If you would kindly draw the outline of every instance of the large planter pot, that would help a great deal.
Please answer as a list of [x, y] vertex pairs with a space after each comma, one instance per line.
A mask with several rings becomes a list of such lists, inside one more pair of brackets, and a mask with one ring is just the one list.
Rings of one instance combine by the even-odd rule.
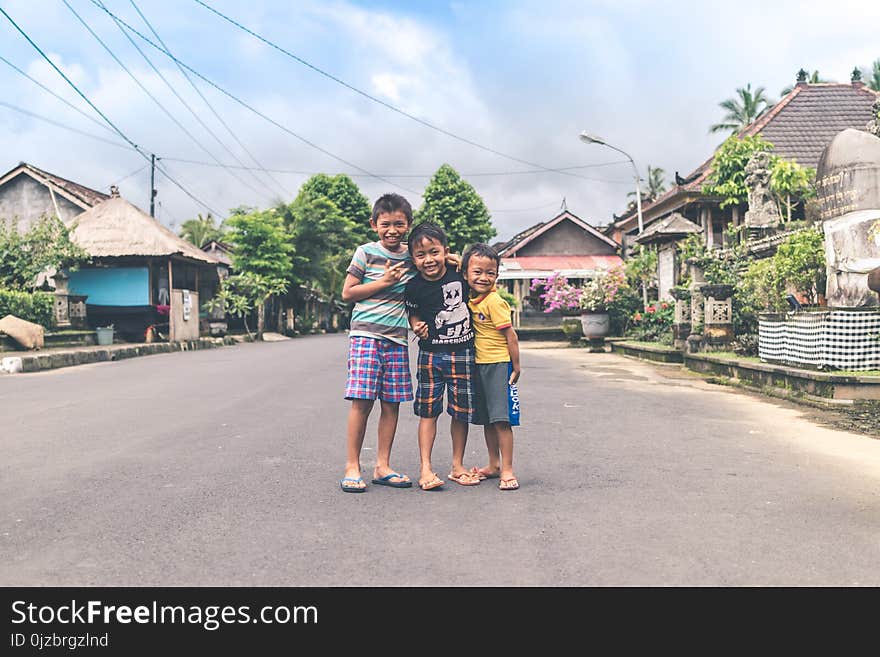
[[673, 298], [677, 300], [684, 301], [689, 301], [691, 298], [691, 290], [685, 287], [674, 286], [670, 289], [670, 293]]
[[588, 338], [604, 338], [610, 333], [610, 317], [608, 312], [603, 311], [597, 312], [585, 312], [580, 315], [581, 324], [584, 336]]
[[707, 298], [711, 297], [719, 301], [728, 299], [733, 295], [735, 288], [731, 285], [709, 284], [700, 286], [699, 290], [702, 295]]

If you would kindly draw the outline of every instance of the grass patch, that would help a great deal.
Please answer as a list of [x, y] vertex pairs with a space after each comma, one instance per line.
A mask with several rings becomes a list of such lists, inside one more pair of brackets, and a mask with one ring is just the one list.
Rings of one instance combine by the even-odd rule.
[[640, 341], [636, 340], [624, 339], [622, 342], [626, 345], [640, 346], [654, 348], [672, 352], [677, 350], [673, 347], [669, 345], [664, 344], [660, 342]]
[[756, 356], [747, 356], [730, 351], [707, 351], [697, 355], [703, 355], [716, 357], [724, 359], [736, 360], [754, 362], [762, 362], [760, 358]]
[[859, 376], [876, 377], [880, 377], [880, 370], [863, 370], [859, 371], [851, 370], [845, 370], [841, 371], [835, 370], [831, 370], [826, 373], [837, 375], [850, 376]]

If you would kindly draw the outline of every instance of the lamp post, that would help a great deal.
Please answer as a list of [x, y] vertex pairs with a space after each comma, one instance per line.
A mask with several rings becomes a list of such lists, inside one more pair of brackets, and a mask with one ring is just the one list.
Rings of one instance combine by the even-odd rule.
[[580, 140], [588, 144], [594, 143], [606, 146], [624, 155], [630, 162], [633, 168], [634, 172], [636, 187], [636, 198], [638, 222], [638, 231], [640, 235], [643, 230], [643, 223], [641, 205], [640, 180], [638, 171], [633, 159], [629, 154], [618, 148], [610, 144], [598, 137], [591, 135], [584, 131], [579, 136]]

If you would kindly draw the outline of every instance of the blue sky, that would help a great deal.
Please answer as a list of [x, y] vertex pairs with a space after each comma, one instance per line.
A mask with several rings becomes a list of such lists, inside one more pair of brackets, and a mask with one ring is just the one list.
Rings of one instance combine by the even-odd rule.
[[[854, 65], [865, 67], [880, 56], [880, 2], [650, 2], [639, 0], [596, 1], [370, 2], [305, 2], [204, 0], [208, 4], [316, 66], [362, 90], [447, 131], [519, 159], [553, 168], [616, 163], [577, 170], [583, 178], [552, 173], [512, 174], [532, 168], [442, 135], [368, 100], [265, 45], [190, 0], [134, 0], [168, 47], [180, 60], [299, 136], [370, 173], [424, 177], [354, 178], [371, 200], [387, 190], [402, 192], [417, 206], [428, 176], [446, 161], [465, 175], [487, 202], [501, 239], [556, 214], [564, 197], [570, 210], [597, 226], [621, 212], [633, 185], [631, 167], [613, 150], [581, 143], [576, 135], [586, 129], [631, 154], [644, 177], [648, 164], [685, 175], [707, 158], [721, 139], [707, 130], [723, 116], [718, 104], [747, 83], [764, 87], [774, 101], [801, 67], [845, 83]], [[197, 86], [243, 146], [230, 135], [169, 59], [132, 34], [156, 67], [223, 145], [194, 118], [105, 13], [90, 0], [67, 1], [193, 138], [164, 114], [77, 20], [62, 0], [0, 0], [0, 6], [134, 143], [161, 157], [169, 174], [220, 215], [236, 205], [267, 206], [278, 198], [292, 199], [310, 171], [361, 173], [300, 141], [197, 79]], [[21, 160], [104, 191], [116, 181], [123, 195], [142, 208], [148, 208], [149, 173], [138, 153], [73, 133], [0, 105], [0, 169], [9, 169]], [[119, 140], [0, 62], [0, 101], [111, 140]], [[0, 16], [0, 55], [96, 119], [93, 112], [4, 18]], [[158, 217], [172, 227], [206, 210], [160, 175]], [[102, 0], [109, 10], [146, 35], [152, 36], [130, 0]], [[233, 164], [307, 173], [262, 173], [185, 163], [178, 160]]]

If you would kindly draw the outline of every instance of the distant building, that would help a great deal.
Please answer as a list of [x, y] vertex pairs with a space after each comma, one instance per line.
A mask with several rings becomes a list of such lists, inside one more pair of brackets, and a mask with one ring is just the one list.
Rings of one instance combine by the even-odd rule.
[[515, 326], [535, 326], [560, 323], [558, 316], [549, 317], [544, 313], [536, 294], [529, 289], [534, 278], [545, 278], [555, 273], [564, 275], [572, 282], [583, 281], [622, 264], [617, 245], [614, 241], [566, 209], [549, 221], [539, 223], [521, 232], [497, 249], [502, 258], [498, 283], [514, 295], [517, 301], [514, 317]]
[[[823, 150], [835, 135], [846, 128], [864, 129], [872, 117], [871, 106], [879, 95], [857, 79], [848, 84], [832, 83], [809, 84], [801, 81], [768, 112], [738, 133], [739, 137], [759, 135], [774, 146], [772, 154], [795, 161], [802, 166], [816, 169]], [[710, 174], [714, 155], [685, 177], [675, 174], [674, 186], [656, 199], [642, 206], [644, 228], [674, 213], [699, 226], [706, 244], [711, 248], [724, 247], [724, 231], [729, 225], [741, 226], [747, 204], [720, 209], [720, 199], [702, 194], [702, 189]], [[638, 234], [638, 212], [633, 209], [615, 219], [605, 232], [619, 244], [625, 257], [630, 251]]]
[[69, 224], [76, 216], [109, 198], [109, 195], [84, 186], [38, 168], [22, 161], [20, 164], [0, 176], [0, 219], [15, 225], [21, 233], [25, 231], [37, 220], [44, 216], [58, 216], [65, 224]]

